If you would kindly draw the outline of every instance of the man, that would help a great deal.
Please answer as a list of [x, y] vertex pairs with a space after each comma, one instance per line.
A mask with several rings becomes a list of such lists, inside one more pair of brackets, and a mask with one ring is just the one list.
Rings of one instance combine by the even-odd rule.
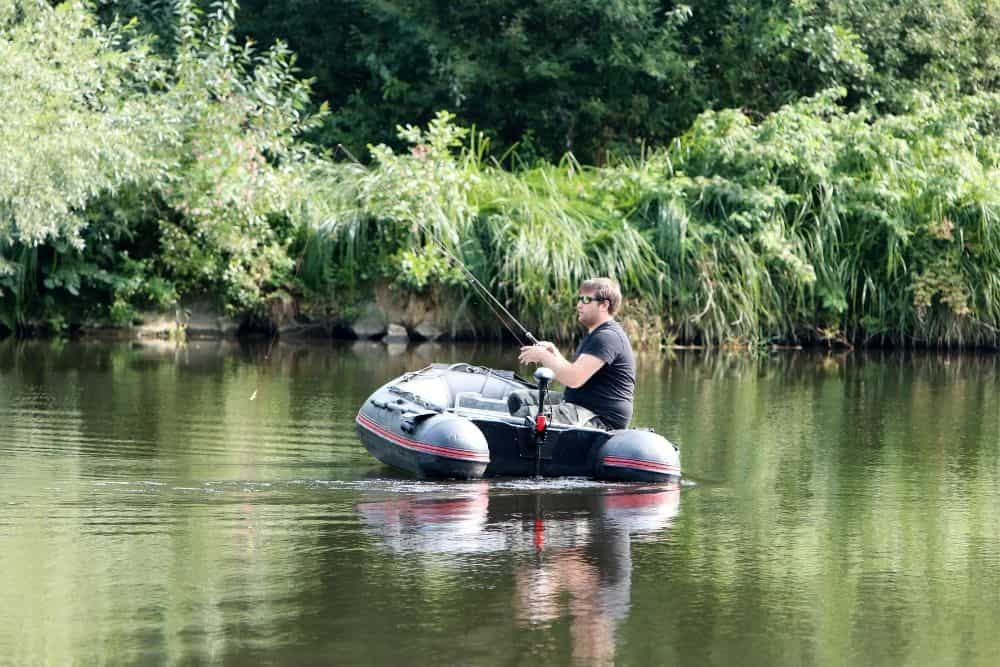
[[[576, 351], [575, 361], [566, 360], [553, 343], [546, 341], [521, 348], [519, 358], [520, 363], [534, 363], [542, 365], [553, 371], [557, 380], [567, 387], [563, 397], [568, 410], [555, 410], [557, 420], [583, 425], [602, 426], [611, 429], [627, 428], [632, 415], [636, 372], [633, 352], [627, 336], [622, 328], [614, 319], [622, 300], [620, 288], [616, 282], [608, 278], [598, 278], [585, 281], [580, 286], [576, 307], [578, 320], [588, 330]], [[592, 420], [588, 412], [596, 415], [597, 421]]]

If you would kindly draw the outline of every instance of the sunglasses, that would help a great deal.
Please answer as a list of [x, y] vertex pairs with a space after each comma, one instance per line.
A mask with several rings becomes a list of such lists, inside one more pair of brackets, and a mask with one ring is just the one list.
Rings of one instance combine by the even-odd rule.
[[607, 299], [604, 299], [587, 295], [580, 295], [576, 298], [578, 303], [588, 304], [595, 301], [607, 301]]

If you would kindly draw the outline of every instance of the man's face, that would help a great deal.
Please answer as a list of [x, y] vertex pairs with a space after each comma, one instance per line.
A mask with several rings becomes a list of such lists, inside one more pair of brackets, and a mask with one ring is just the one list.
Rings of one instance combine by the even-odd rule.
[[576, 309], [580, 323], [585, 327], [590, 328], [598, 322], [602, 313], [602, 308], [606, 310], [606, 302], [597, 300], [593, 292], [581, 290], [579, 293], [576, 305]]

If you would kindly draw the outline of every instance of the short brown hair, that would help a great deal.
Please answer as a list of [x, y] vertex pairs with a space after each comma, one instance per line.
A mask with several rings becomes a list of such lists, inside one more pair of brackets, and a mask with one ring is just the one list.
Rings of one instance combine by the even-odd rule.
[[614, 316], [620, 307], [622, 300], [621, 290], [619, 284], [615, 281], [606, 277], [600, 277], [583, 281], [580, 286], [580, 291], [592, 292], [596, 299], [608, 302], [608, 311], [610, 315]]

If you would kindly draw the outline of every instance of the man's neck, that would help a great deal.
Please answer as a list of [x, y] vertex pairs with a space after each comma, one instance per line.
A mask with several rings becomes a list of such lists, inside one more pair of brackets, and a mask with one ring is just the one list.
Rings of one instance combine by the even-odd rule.
[[588, 329], [588, 334], [591, 333], [599, 327], [608, 322], [613, 320], [613, 317], [607, 315], [607, 317], [598, 322], [593, 326]]

